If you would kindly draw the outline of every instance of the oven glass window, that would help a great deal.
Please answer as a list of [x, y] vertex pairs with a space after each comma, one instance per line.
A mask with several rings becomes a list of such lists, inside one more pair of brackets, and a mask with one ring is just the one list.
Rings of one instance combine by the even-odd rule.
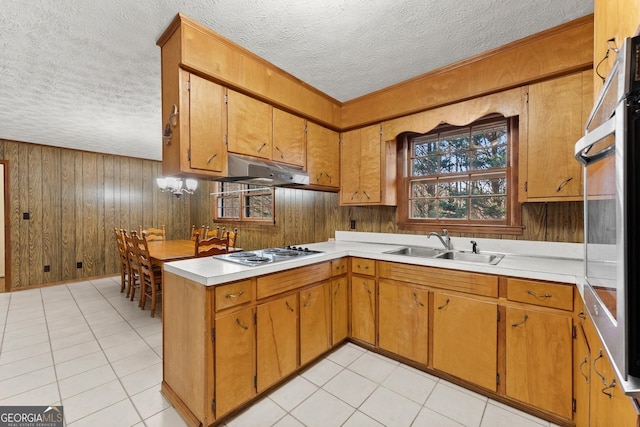
[[[589, 165], [586, 170], [587, 201], [586, 205], [587, 223], [586, 238], [587, 244], [586, 254], [587, 260], [587, 278], [590, 285], [599, 297], [613, 319], [616, 319], [616, 264], [617, 260], [616, 241], [617, 206], [616, 201], [615, 170], [615, 156], [611, 155]], [[613, 144], [613, 135], [599, 142], [598, 147], [593, 146], [596, 151], [609, 144]]]

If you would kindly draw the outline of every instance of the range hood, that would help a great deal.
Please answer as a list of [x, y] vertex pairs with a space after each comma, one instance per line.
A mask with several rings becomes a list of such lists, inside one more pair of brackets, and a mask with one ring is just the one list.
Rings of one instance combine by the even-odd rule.
[[228, 154], [228, 177], [215, 178], [215, 181], [230, 182], [267, 186], [284, 186], [305, 185], [309, 185], [309, 175], [300, 168], [296, 167], [234, 154]]

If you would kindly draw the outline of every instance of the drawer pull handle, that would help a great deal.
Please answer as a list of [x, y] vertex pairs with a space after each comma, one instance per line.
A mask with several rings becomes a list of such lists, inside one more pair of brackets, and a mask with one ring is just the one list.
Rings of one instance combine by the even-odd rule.
[[233, 294], [227, 294], [224, 296], [228, 299], [237, 298], [243, 295], [245, 293], [242, 291], [237, 292], [239, 293]]
[[616, 381], [617, 380], [613, 379], [610, 385], [606, 386], [606, 383], [605, 386], [601, 391], [602, 393], [606, 395], [607, 395], [611, 400], [613, 392], [609, 392], [605, 391], [616, 387]]
[[585, 315], [584, 311], [580, 311], [578, 314], [578, 317], [582, 319], [586, 319], [586, 315]]
[[599, 372], [597, 368], [596, 363], [599, 359], [603, 358], [603, 353], [601, 348], [598, 356], [593, 362], [593, 366], [594, 370], [598, 376], [602, 379], [603, 385], [607, 386], [605, 376]]
[[290, 305], [288, 301], [285, 301], [285, 303], [288, 309], [292, 312], [294, 312], [294, 310]]
[[280, 152], [280, 155], [281, 159], [284, 159], [284, 154], [282, 150], [277, 146], [276, 147], [275, 146], [276, 150]]
[[307, 298], [303, 305], [304, 309], [305, 308], [308, 306], [309, 306], [311, 299], [311, 293], [308, 293], [307, 296]]
[[258, 148], [257, 152], [260, 153], [263, 148], [268, 144], [266, 142], [264, 143]]
[[543, 300], [552, 297], [552, 294], [546, 293], [543, 295], [539, 295], [535, 293], [535, 292], [531, 290], [527, 290], [527, 294], [528, 294], [536, 298]]
[[370, 200], [371, 198], [367, 193], [367, 192], [363, 190], [364, 195]]
[[341, 284], [342, 283], [338, 283], [338, 284], [334, 293], [334, 297], [335, 296], [337, 295], [339, 290], [340, 290]]
[[354, 198], [358, 193], [358, 191], [357, 191], [353, 193], [351, 197], [351, 200], [355, 199]]
[[236, 322], [242, 329], [247, 330], [248, 330], [248, 326], [243, 325], [238, 317], [237, 319], [236, 317]]
[[512, 326], [513, 327], [517, 327], [525, 324], [528, 319], [528, 315], [526, 314], [525, 313], [523, 320], [521, 322], [517, 323], [513, 323]]
[[369, 268], [369, 266], [368, 265], [362, 266], [358, 264], [357, 267], [358, 269], [363, 270], [368, 270]]
[[587, 364], [588, 362], [586, 355], [584, 359], [581, 363], [579, 367], [579, 370], [581, 374], [584, 378], [586, 383], [589, 383], [589, 379], [587, 375], [584, 374], [583, 370], [583, 366]]
[[418, 300], [417, 294], [414, 292], [413, 291], [413, 296], [416, 303], [420, 306], [424, 306], [424, 304]]
[[447, 307], [450, 301], [449, 299], [446, 299], [445, 303], [442, 305], [438, 307], [436, 307], [440, 310], [441, 310]]

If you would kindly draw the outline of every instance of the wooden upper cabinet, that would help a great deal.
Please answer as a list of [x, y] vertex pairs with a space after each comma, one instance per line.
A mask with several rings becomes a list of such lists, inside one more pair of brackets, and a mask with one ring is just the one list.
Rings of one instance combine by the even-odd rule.
[[228, 109], [228, 144], [227, 148], [229, 152], [236, 153], [258, 158], [271, 159], [272, 153], [272, 106], [260, 101], [235, 91], [229, 89], [227, 97]]
[[224, 102], [225, 88], [219, 85], [190, 73], [189, 78], [189, 91], [190, 151], [189, 156], [191, 168], [201, 170], [217, 172], [222, 172], [226, 164], [226, 151], [224, 143], [226, 128], [226, 108]]
[[324, 189], [332, 190], [336, 190], [340, 188], [340, 140], [339, 133], [310, 122], [307, 122], [307, 170], [310, 180], [310, 186], [320, 187]]
[[340, 205], [396, 205], [395, 180], [396, 160], [395, 141], [384, 142], [381, 133], [381, 125], [377, 124], [366, 127], [342, 133], [341, 150], [341, 176]]
[[302, 118], [281, 110], [277, 108], [273, 108], [273, 139], [272, 158], [274, 161], [304, 167], [306, 162], [306, 137], [305, 133], [306, 121]]
[[524, 99], [528, 108], [528, 119], [520, 134], [526, 133], [520, 140], [519, 161], [520, 183], [519, 198], [521, 202], [532, 201], [582, 201], [583, 181], [581, 164], [574, 159], [574, 145], [584, 133], [584, 129], [589, 111], [588, 106], [592, 105], [592, 86], [591, 71], [585, 71], [530, 85]]

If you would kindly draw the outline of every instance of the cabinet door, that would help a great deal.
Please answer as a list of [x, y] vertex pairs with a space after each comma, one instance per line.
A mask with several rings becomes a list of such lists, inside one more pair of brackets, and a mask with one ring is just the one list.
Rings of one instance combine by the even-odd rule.
[[254, 383], [255, 377], [255, 334], [253, 309], [249, 308], [220, 318], [215, 321], [216, 334], [215, 349], [215, 379], [216, 401], [216, 414], [217, 418], [244, 403], [256, 394]]
[[221, 86], [190, 73], [190, 83], [189, 87], [190, 103], [189, 119], [190, 125], [190, 166], [194, 169], [221, 172], [226, 162], [226, 152], [224, 141], [226, 130], [226, 106], [224, 102], [224, 95], [225, 89]]
[[571, 420], [572, 413], [572, 320], [569, 316], [510, 307], [506, 307], [506, 395]]
[[373, 345], [375, 344], [375, 299], [376, 285], [374, 279], [367, 278], [356, 276], [351, 277], [351, 302], [352, 306], [351, 313], [351, 336], [355, 338]]
[[[533, 201], [542, 200], [567, 199], [582, 200], [582, 165], [575, 161], [573, 150], [576, 141], [582, 136], [585, 123], [582, 109], [583, 81], [583, 73], [578, 73], [535, 84], [529, 86], [528, 101], [528, 134], [525, 154], [527, 175], [523, 177], [526, 185], [526, 199]], [[591, 85], [591, 79], [583, 84]]]
[[589, 426], [589, 409], [590, 405], [589, 392], [589, 384], [591, 375], [590, 364], [590, 354], [585, 335], [582, 326], [578, 325], [576, 329], [575, 339], [573, 341], [573, 394], [575, 402], [575, 407], [574, 420], [577, 427], [585, 427]]
[[295, 370], [298, 366], [297, 360], [298, 312], [298, 298], [297, 293], [262, 305], [257, 306], [257, 391], [261, 392]]
[[334, 188], [339, 188], [340, 184], [340, 152], [339, 133], [310, 122], [307, 122], [307, 170], [310, 180], [310, 185], [315, 185]]
[[346, 276], [331, 280], [332, 306], [332, 345], [335, 345], [348, 337], [348, 305], [347, 282]]
[[344, 205], [375, 204], [381, 202], [381, 142], [380, 125], [374, 125], [343, 133], [341, 147], [341, 180], [340, 203]]
[[428, 329], [428, 291], [386, 281], [379, 281], [379, 288], [379, 318], [379, 347], [426, 365], [427, 361]]
[[331, 345], [331, 283], [327, 281], [322, 284], [313, 287], [300, 292], [300, 364], [303, 365], [312, 360], [329, 349]]
[[434, 296], [433, 317], [433, 367], [493, 391], [497, 389], [496, 379], [497, 373], [497, 303], [478, 301], [473, 299], [443, 294], [436, 292]]
[[228, 90], [228, 144], [227, 148], [229, 152], [237, 153], [255, 157], [270, 159], [272, 151], [272, 106], [232, 90]]
[[299, 117], [273, 107], [273, 142], [272, 159], [278, 162], [290, 164], [303, 167], [305, 166], [305, 139], [305, 120]]

